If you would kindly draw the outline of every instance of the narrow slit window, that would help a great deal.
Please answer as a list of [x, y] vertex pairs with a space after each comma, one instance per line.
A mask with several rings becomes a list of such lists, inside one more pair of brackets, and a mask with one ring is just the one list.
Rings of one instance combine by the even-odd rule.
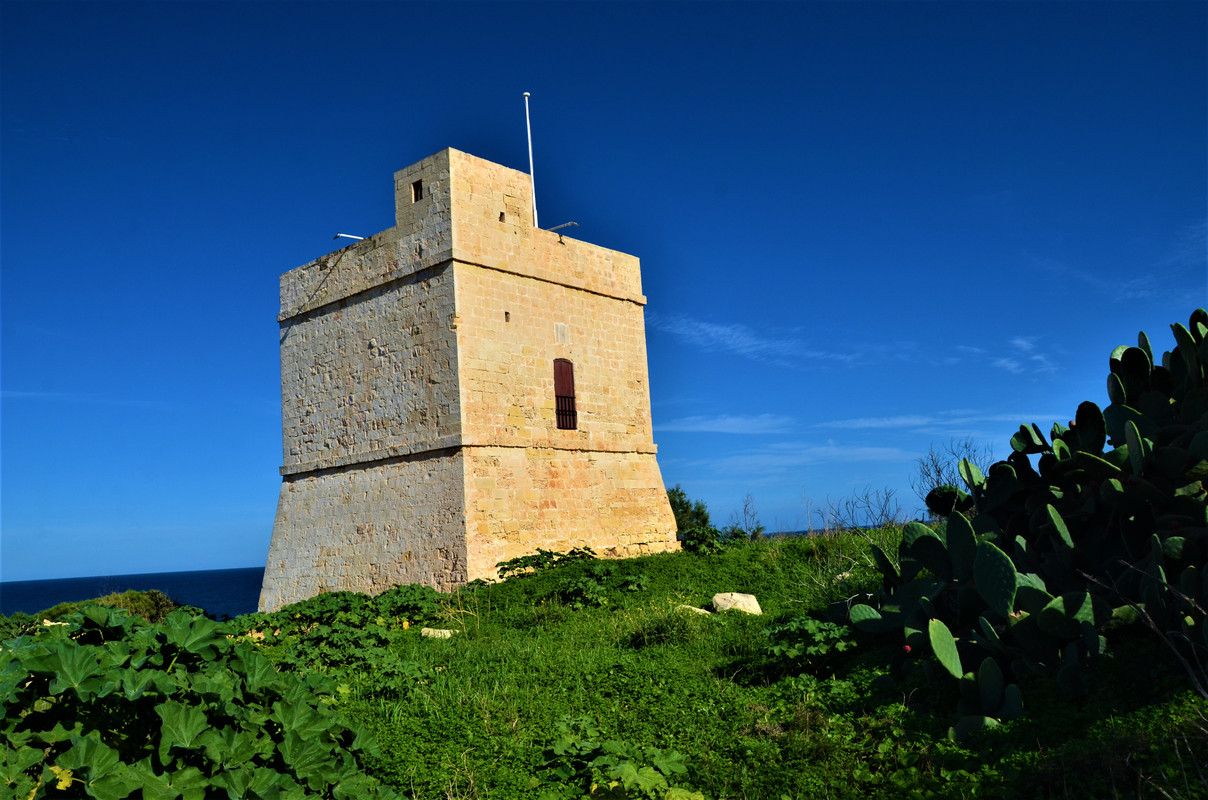
[[423, 179], [413, 182], [411, 187], [412, 191], [412, 202], [418, 202], [423, 196]]
[[565, 359], [555, 359], [554, 364], [554, 376], [556, 403], [556, 417], [558, 429], [571, 430], [577, 430], [577, 416], [575, 396], [574, 375], [573, 363]]

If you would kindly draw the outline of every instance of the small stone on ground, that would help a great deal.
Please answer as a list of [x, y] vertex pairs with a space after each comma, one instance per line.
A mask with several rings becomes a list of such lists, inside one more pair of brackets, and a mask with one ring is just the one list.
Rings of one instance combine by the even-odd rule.
[[729, 592], [715, 594], [712, 600], [714, 609], [719, 613], [729, 610], [736, 610], [755, 615], [762, 615], [762, 610], [755, 596], [748, 594]]

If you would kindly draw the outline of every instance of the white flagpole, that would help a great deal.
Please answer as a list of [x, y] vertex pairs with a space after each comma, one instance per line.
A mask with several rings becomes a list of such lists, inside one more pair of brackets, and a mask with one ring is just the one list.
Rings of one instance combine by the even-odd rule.
[[536, 203], [535, 186], [535, 180], [533, 168], [532, 135], [531, 137], [531, 124], [529, 116], [529, 102], [530, 92], [524, 92], [523, 96], [525, 100], [526, 126], [528, 137], [528, 150], [530, 165], [530, 177], [532, 184], [532, 194], [533, 224], [534, 228], [539, 228]]

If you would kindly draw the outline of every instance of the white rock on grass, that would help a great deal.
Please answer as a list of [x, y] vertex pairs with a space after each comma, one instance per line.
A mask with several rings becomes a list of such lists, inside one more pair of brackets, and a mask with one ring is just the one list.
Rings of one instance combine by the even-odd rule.
[[429, 638], [450, 638], [457, 632], [453, 630], [439, 629], [423, 628], [421, 631], [421, 636]]
[[731, 610], [736, 610], [755, 615], [761, 615], [762, 611], [756, 598], [752, 595], [732, 592], [715, 594], [712, 600], [714, 609], [719, 613]]
[[674, 611], [688, 612], [700, 615], [710, 616], [712, 613], [704, 609], [683, 604], [681, 604], [674, 607]]

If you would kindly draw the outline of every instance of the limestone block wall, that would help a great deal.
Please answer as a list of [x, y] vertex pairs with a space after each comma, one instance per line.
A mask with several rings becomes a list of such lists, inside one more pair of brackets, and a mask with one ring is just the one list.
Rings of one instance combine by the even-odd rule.
[[679, 549], [674, 520], [654, 454], [630, 452], [592, 452], [549, 448], [465, 447], [467, 558], [470, 578], [496, 576], [495, 564], [535, 551], [538, 547], [559, 552], [589, 545], [601, 556], [628, 557]]
[[[454, 154], [451, 163], [458, 364], [465, 461], [467, 546], [470, 577], [493, 577], [497, 562], [542, 549], [563, 550], [588, 545], [602, 555], [627, 556], [678, 548], [674, 522], [654, 453], [639, 262], [633, 257], [531, 227], [531, 184], [527, 175], [462, 154]], [[561, 431], [556, 424], [553, 365], [559, 357], [573, 362], [578, 429]]]
[[268, 612], [326, 591], [347, 590], [376, 594], [399, 584], [422, 583], [447, 591], [465, 582], [468, 570], [462, 489], [463, 457], [455, 448], [374, 463], [326, 470], [283, 480], [259, 607]]
[[[462, 440], [466, 445], [549, 446], [593, 450], [654, 452], [642, 306], [634, 302], [586, 292], [523, 276], [455, 262], [456, 277], [458, 372], [463, 425]], [[561, 357], [573, 362], [579, 430], [559, 430], [556, 425], [553, 361]]]
[[461, 427], [457, 381], [454, 282], [449, 263], [425, 269], [285, 320], [281, 331], [283, 441], [285, 474], [455, 445]]
[[448, 258], [452, 232], [451, 165], [455, 158], [466, 155], [450, 147], [394, 173], [396, 229], [409, 234], [421, 233], [418, 243], [427, 249], [444, 253], [443, 258]]

